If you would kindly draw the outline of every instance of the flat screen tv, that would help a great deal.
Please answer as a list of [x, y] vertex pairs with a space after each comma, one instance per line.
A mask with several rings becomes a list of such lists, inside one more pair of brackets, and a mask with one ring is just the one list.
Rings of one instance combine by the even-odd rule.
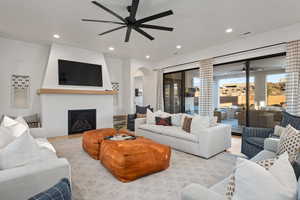
[[59, 77], [59, 85], [64, 85], [85, 86], [97, 86], [101, 87], [103, 86], [102, 77], [102, 66], [100, 65], [84, 63], [65, 60], [58, 59]]

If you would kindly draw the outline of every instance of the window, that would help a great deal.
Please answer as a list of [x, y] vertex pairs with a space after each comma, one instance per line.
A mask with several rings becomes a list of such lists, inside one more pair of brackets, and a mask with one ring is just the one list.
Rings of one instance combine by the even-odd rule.
[[214, 103], [215, 111], [213, 115], [218, 116], [220, 123], [231, 124], [233, 132], [242, 133], [243, 127], [247, 126], [251, 127], [268, 128], [273, 128], [276, 124], [280, 124], [282, 116], [282, 112], [285, 108], [286, 100], [285, 94], [286, 76], [285, 70], [286, 62], [286, 55], [276, 56], [270, 56], [221, 65], [214, 66], [214, 80], [215, 84], [214, 89]]
[[286, 87], [286, 74], [273, 74], [271, 75], [267, 75], [267, 106], [272, 106], [285, 107], [286, 101], [285, 91]]
[[[234, 106], [240, 106], [245, 107], [246, 103], [246, 79], [245, 77], [242, 77], [238, 78], [228, 78], [219, 80], [220, 107], [222, 108], [226, 108]], [[250, 77], [250, 104], [254, 104], [254, 87], [255, 89], [254, 82], [254, 77]]]
[[199, 69], [193, 69], [184, 71], [168, 73], [164, 74], [164, 100], [165, 112], [174, 113], [187, 113], [193, 115], [199, 113], [199, 100], [200, 92], [199, 85], [200, 87]]

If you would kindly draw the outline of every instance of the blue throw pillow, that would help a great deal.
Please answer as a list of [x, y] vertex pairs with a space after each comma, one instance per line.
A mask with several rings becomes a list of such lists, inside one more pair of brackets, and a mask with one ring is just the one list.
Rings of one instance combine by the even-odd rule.
[[300, 116], [296, 116], [288, 113], [286, 112], [282, 112], [282, 117], [281, 126], [285, 127], [290, 124], [293, 127], [298, 130], [300, 130]]
[[57, 184], [46, 191], [44, 192], [42, 192], [27, 200], [70, 200], [72, 199], [71, 194], [71, 190], [69, 180], [66, 178], [64, 178], [58, 183]]

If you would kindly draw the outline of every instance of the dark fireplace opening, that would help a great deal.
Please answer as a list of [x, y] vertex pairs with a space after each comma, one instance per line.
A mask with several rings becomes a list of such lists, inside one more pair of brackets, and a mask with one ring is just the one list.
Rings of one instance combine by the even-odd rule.
[[68, 130], [69, 134], [72, 134], [81, 133], [85, 131], [96, 129], [96, 109], [91, 109], [87, 110], [69, 110], [68, 113]]

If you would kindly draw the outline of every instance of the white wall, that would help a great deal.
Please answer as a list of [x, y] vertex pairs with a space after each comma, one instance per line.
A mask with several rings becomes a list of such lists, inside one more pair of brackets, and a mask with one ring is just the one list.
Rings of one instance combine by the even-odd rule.
[[[48, 61], [48, 63], [42, 87], [44, 88], [59, 89], [72, 89], [95, 90], [110, 90], [112, 89], [108, 71], [105, 59], [103, 54], [93, 51], [78, 48], [74, 47], [55, 44], [52, 44]], [[58, 84], [58, 59], [62, 59], [80, 62], [102, 65], [102, 71], [103, 87], [94, 87], [84, 86], [86, 87], [78, 86], [67, 86]]]
[[[135, 78], [138, 74], [139, 76], [139, 71], [141, 71], [143, 75], [143, 101], [144, 105], [151, 105], [155, 110], [156, 104], [156, 83], [157, 81], [156, 72], [154, 72], [151, 66], [153, 66], [153, 63], [146, 61], [132, 59], [131, 62], [131, 98], [133, 103], [134, 101], [134, 76]], [[135, 111], [134, 105], [135, 104], [131, 103], [131, 112]]]
[[[0, 101], [0, 115], [5, 114], [14, 116], [23, 115], [28, 115], [40, 112], [40, 99], [36, 92], [41, 86], [43, 74], [47, 63], [49, 52], [49, 46], [30, 43], [26, 42], [3, 38], [0, 37], [0, 81], [1, 79], [0, 88], [0, 92], [1, 96]], [[10, 86], [11, 84], [10, 80], [12, 74], [21, 75], [26, 75], [30, 76], [31, 80], [30, 99], [30, 107], [27, 109], [16, 109], [11, 106], [11, 90]]]
[[120, 58], [114, 57], [110, 55], [104, 54], [105, 59], [107, 64], [107, 67], [109, 74], [111, 82], [115, 82], [119, 83], [119, 91], [117, 95], [114, 95], [114, 115], [120, 115], [125, 114], [124, 101], [124, 69], [123, 64], [124, 60]]

